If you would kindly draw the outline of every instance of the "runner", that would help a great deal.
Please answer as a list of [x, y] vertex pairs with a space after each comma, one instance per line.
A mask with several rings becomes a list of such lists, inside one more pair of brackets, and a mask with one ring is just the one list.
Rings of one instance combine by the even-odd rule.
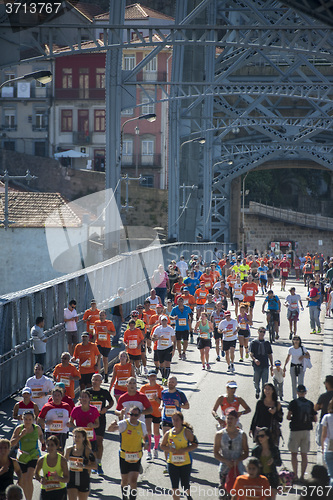
[[[267, 287], [268, 275], [269, 267], [265, 265], [264, 261], [262, 260], [258, 269], [259, 277], [259, 282], [261, 287], [262, 293], [263, 296], [266, 292], [267, 294]], [[270, 277], [272, 278], [272, 274]]]
[[234, 298], [235, 312], [236, 318], [238, 314], [239, 303], [243, 301], [244, 296], [241, 291], [243, 284], [241, 281], [241, 279], [239, 273], [236, 277], [236, 280], [233, 286], [234, 291], [233, 298]]
[[99, 316], [100, 319], [96, 319], [94, 325], [94, 341], [96, 342], [98, 349], [102, 356], [104, 372], [104, 382], [107, 383], [108, 381], [108, 358], [111, 348], [111, 335], [113, 338], [116, 334], [116, 331], [112, 321], [106, 319], [106, 311], [101, 310]]
[[142, 444], [144, 441], [144, 449], [148, 449], [148, 437], [145, 423], [139, 420], [141, 413], [139, 406], [131, 406], [128, 413], [129, 417], [118, 422], [116, 421], [112, 422], [108, 429], [109, 432], [119, 431], [121, 438], [119, 455], [121, 478], [122, 500], [135, 500], [137, 497], [137, 482], [141, 467], [142, 449]]
[[[67, 465], [67, 461], [64, 456], [58, 453], [60, 443], [58, 438], [54, 435], [51, 435], [46, 441], [47, 454], [40, 458], [37, 463], [35, 471], [35, 479], [41, 483], [41, 500], [66, 500], [67, 496], [67, 484], [69, 480], [69, 474]], [[43, 472], [43, 476], [40, 476], [41, 469]]]
[[70, 419], [71, 411], [71, 407], [66, 403], [62, 402], [62, 392], [60, 388], [54, 388], [52, 391], [52, 400], [44, 405], [39, 415], [37, 422], [45, 431], [45, 435], [46, 439], [55, 433], [58, 437], [59, 443], [58, 448], [63, 452], [68, 434], [69, 429], [67, 425]]
[[73, 430], [73, 437], [74, 445], [66, 449], [65, 457], [68, 462], [69, 472], [69, 481], [67, 485], [68, 500], [87, 500], [90, 492], [90, 472], [93, 467], [95, 467], [95, 457], [91, 450], [90, 444], [85, 429], [79, 427]]
[[[188, 344], [189, 333], [193, 316], [191, 309], [187, 306], [184, 306], [184, 300], [181, 296], [178, 300], [178, 305], [172, 309], [170, 319], [176, 320], [176, 325], [175, 332], [177, 344], [177, 348], [180, 360], [186, 360], [186, 352]], [[183, 353], [182, 350], [182, 341], [183, 343]]]
[[263, 303], [262, 308], [262, 313], [265, 314], [265, 305], [267, 302], [267, 309], [268, 307], [267, 316], [267, 323], [269, 323], [272, 314], [274, 320], [275, 340], [279, 339], [279, 333], [280, 315], [281, 305], [279, 297], [271, 290], [269, 289], [268, 294]]
[[69, 303], [68, 307], [64, 309], [64, 320], [65, 326], [68, 345], [68, 350], [72, 356], [73, 355], [74, 349], [78, 342], [78, 334], [77, 329], [78, 315], [76, 309], [76, 301], [72, 299]]
[[[148, 373], [147, 365], [146, 350], [146, 339], [148, 334], [149, 339], [151, 334], [147, 333], [147, 326], [144, 320], [140, 318], [140, 314], [138, 310], [133, 310], [131, 313], [131, 319], [135, 319], [135, 328], [140, 330], [144, 338], [143, 342], [141, 343], [140, 352], [141, 363], [144, 370], [144, 374]], [[163, 310], [162, 304], [157, 304], [154, 310], [154, 316], [157, 310]], [[141, 314], [142, 318], [144, 313]], [[153, 316], [149, 317], [152, 318]]]
[[291, 264], [290, 263], [287, 259], [287, 257], [285, 254], [279, 265], [281, 272], [281, 291], [285, 291], [286, 282], [288, 278], [289, 272], [291, 268]]
[[267, 263], [268, 270], [267, 273], [267, 281], [268, 279], [267, 285], [268, 289], [272, 289], [274, 285], [274, 274], [275, 266], [272, 258], [271, 257]]
[[217, 354], [216, 361], [220, 361], [220, 340], [221, 342], [221, 346], [222, 356], [226, 355], [225, 354], [222, 348], [222, 334], [218, 332], [218, 326], [220, 322], [224, 319], [224, 312], [222, 308], [222, 302], [217, 302], [215, 307], [215, 311], [213, 311], [211, 315], [210, 320], [213, 324], [214, 328], [214, 335], [216, 354]]
[[134, 406], [134, 405], [140, 409], [140, 420], [144, 423], [146, 413], [147, 414], [151, 414], [153, 410], [151, 403], [148, 399], [147, 396], [137, 390], [137, 383], [135, 377], [130, 377], [127, 381], [127, 393], [123, 394], [118, 400], [116, 409], [115, 414], [121, 419], [128, 418], [130, 408]]
[[135, 373], [133, 364], [131, 363], [128, 355], [126, 351], [122, 351], [119, 355], [119, 359], [120, 363], [115, 364], [113, 368], [113, 372], [109, 389], [109, 393], [114, 385], [114, 396], [117, 402], [118, 402], [119, 397], [127, 392], [127, 381], [129, 377], [134, 377]]
[[244, 303], [249, 303], [250, 310], [249, 311], [249, 318], [252, 322], [253, 316], [253, 311], [255, 303], [255, 297], [258, 293], [259, 292], [257, 284], [253, 282], [253, 278], [251, 274], [248, 277], [247, 282], [246, 282], [242, 285], [241, 292], [244, 295], [243, 300]]
[[234, 297], [233, 299], [234, 291], [234, 285], [237, 280], [237, 277], [234, 269], [232, 267], [229, 275], [227, 276], [226, 281], [229, 287], [230, 301], [231, 299], [232, 306], [234, 303]]
[[106, 426], [106, 414], [108, 410], [112, 407], [114, 403], [113, 399], [110, 394], [106, 389], [101, 388], [102, 378], [101, 374], [94, 374], [92, 378], [92, 387], [88, 391], [91, 396], [90, 405], [96, 407], [99, 412], [99, 427], [95, 428], [96, 437], [97, 445], [97, 473], [100, 475], [104, 474], [102, 467], [103, 446], [103, 442]]
[[240, 313], [237, 318], [238, 323], [239, 327], [238, 333], [238, 337], [240, 348], [240, 357], [239, 361], [242, 362], [244, 361], [243, 354], [244, 348], [245, 346], [245, 359], [249, 358], [248, 348], [248, 344], [250, 336], [250, 326], [252, 326], [252, 319], [250, 315], [248, 315], [248, 307], [247, 303], [240, 303]]
[[[160, 407], [163, 388], [162, 386], [156, 383], [157, 378], [157, 374], [155, 370], [149, 370], [148, 375], [149, 383], [144, 385], [140, 388], [140, 392], [146, 395], [151, 404], [152, 408], [152, 414], [145, 414], [145, 421], [147, 429], [148, 439], [147, 460], [156, 459], [158, 458], [158, 448], [160, 439], [160, 435], [159, 431], [161, 420], [161, 412]], [[152, 423], [153, 425], [154, 444], [153, 457], [151, 452], [152, 440]]]
[[[96, 434], [95, 430], [100, 426], [100, 415], [99, 411], [96, 406], [91, 404], [91, 393], [86, 389], [81, 391], [79, 400], [80, 404], [74, 408], [71, 414], [69, 427], [83, 427], [87, 433], [87, 437], [90, 442], [92, 450], [96, 458], [97, 454], [97, 445]], [[100, 474], [104, 472], [101, 470]]]
[[124, 343], [126, 346], [126, 350], [129, 356], [130, 360], [135, 367], [137, 376], [140, 374], [141, 349], [141, 346], [144, 341], [144, 336], [142, 332], [139, 328], [136, 328], [136, 320], [131, 318], [128, 324], [128, 328], [124, 334]]
[[85, 321], [86, 325], [86, 330], [89, 334], [89, 341], [93, 342], [94, 334], [94, 325], [95, 321], [99, 319], [100, 312], [98, 308], [97, 309], [97, 304], [95, 299], [92, 299], [90, 304], [91, 306], [90, 308], [86, 310], [83, 316], [83, 321]]
[[213, 286], [215, 282], [215, 280], [210, 268], [206, 266], [205, 271], [201, 276], [200, 279], [200, 283], [204, 283], [205, 287], [206, 290], [210, 293], [214, 292], [213, 291]]
[[[19, 465], [18, 464], [17, 460], [9, 456], [11, 448], [10, 441], [4, 438], [0, 438], [0, 468], [2, 472], [1, 476], [0, 489], [0, 500], [6, 500], [6, 491], [9, 486], [14, 484], [14, 471], [19, 481], [21, 477], [22, 473]], [[23, 495], [20, 497], [23, 498]]]
[[[173, 427], [172, 419], [171, 417], [175, 412], [179, 412], [183, 409], [189, 409], [189, 403], [184, 393], [176, 388], [177, 384], [177, 379], [174, 375], [168, 379], [168, 389], [162, 390], [162, 430], [163, 436], [171, 428]], [[168, 470], [166, 466], [163, 472], [164, 474], [168, 474]], [[167, 452], [165, 452], [165, 461], [167, 458]]]
[[208, 292], [205, 286], [204, 282], [200, 282], [200, 287], [195, 291], [196, 307], [196, 320], [198, 321], [200, 318], [201, 313], [204, 309], [204, 306], [206, 302], [206, 298], [208, 294]]
[[47, 403], [49, 395], [54, 387], [53, 381], [48, 377], [44, 376], [44, 369], [42, 365], [37, 362], [34, 367], [34, 376], [27, 379], [25, 386], [30, 388], [32, 392], [31, 400], [38, 405], [39, 411]]
[[198, 446], [198, 442], [196, 437], [193, 433], [193, 427], [184, 421], [184, 417], [182, 413], [178, 411], [172, 415], [172, 423], [173, 427], [164, 434], [160, 448], [168, 454], [168, 471], [170, 478], [173, 491], [173, 499], [176, 500], [181, 497], [179, 489], [179, 481], [182, 487], [185, 492], [187, 500], [192, 500], [190, 492], [190, 478], [192, 466], [192, 457], [190, 452], [195, 450]]
[[223, 351], [225, 352], [227, 365], [228, 365], [227, 372], [235, 372], [234, 363], [234, 355], [236, 344], [237, 338], [237, 334], [239, 329], [237, 321], [235, 319], [231, 319], [231, 315], [230, 311], [225, 311], [225, 318], [219, 324], [218, 328], [218, 332], [223, 334]]
[[167, 324], [168, 320], [168, 317], [164, 315], [160, 316], [161, 325], [156, 327], [153, 334], [152, 339], [157, 341], [157, 352], [162, 379], [162, 385], [167, 385], [167, 381], [169, 377], [170, 373], [170, 366], [173, 355], [175, 351], [176, 345], [176, 337], [175, 332], [173, 328]]
[[84, 331], [81, 335], [82, 342], [76, 345], [74, 351], [72, 361], [79, 359], [80, 385], [80, 389], [82, 390], [86, 388], [91, 387], [91, 380], [93, 373], [99, 370], [101, 355], [96, 344], [89, 342], [89, 333]]
[[161, 304], [162, 303], [161, 299], [157, 294], [155, 289], [153, 287], [150, 291], [150, 296], [145, 299], [150, 301], [150, 308], [154, 310], [156, 310], [156, 308], [157, 304]]
[[33, 476], [37, 461], [41, 454], [38, 444], [39, 439], [42, 444], [44, 443], [44, 438], [42, 430], [39, 425], [34, 424], [34, 414], [33, 410], [26, 410], [23, 414], [23, 423], [17, 426], [14, 430], [10, 443], [11, 447], [16, 447], [18, 444], [18, 452], [17, 459], [22, 472], [22, 475], [19, 481], [19, 483], [23, 490], [26, 498], [26, 500], [32, 500], [34, 487], [33, 486]]
[[[217, 421], [221, 429], [226, 426], [226, 415], [227, 409], [232, 408], [238, 413], [238, 417], [250, 413], [251, 409], [244, 400], [244, 399], [235, 395], [238, 386], [236, 381], [229, 380], [226, 385], [227, 394], [220, 395], [217, 399], [212, 410], [212, 415]], [[217, 412], [217, 411], [220, 406], [221, 410], [221, 416], [220, 418]], [[239, 410], [239, 406], [243, 406], [244, 410], [240, 412]], [[237, 426], [239, 427], [241, 426], [238, 421]]]
[[23, 419], [23, 413], [28, 410], [32, 411], [35, 417], [36, 420], [37, 418], [39, 413], [39, 409], [36, 403], [35, 403], [31, 400], [32, 392], [30, 387], [24, 387], [22, 390], [22, 394], [23, 400], [19, 402], [18, 402], [14, 405], [12, 418], [16, 420], [22, 421]]
[[61, 355], [61, 363], [56, 366], [53, 372], [53, 377], [56, 382], [60, 382], [64, 383], [66, 395], [73, 399], [75, 398], [75, 391], [74, 393], [75, 381], [80, 380], [80, 373], [74, 365], [69, 362], [71, 357], [69, 352], [63, 352]]
[[200, 320], [196, 323], [195, 327], [195, 331], [198, 335], [198, 344], [197, 346], [200, 351], [200, 355], [203, 371], [206, 367], [209, 371], [211, 368], [209, 362], [209, 353], [211, 346], [211, 336], [214, 328], [212, 323], [208, 319], [208, 315], [206, 312], [202, 312]]
[[299, 303], [303, 312], [304, 308], [299, 294], [296, 294], [296, 290], [294, 286], [289, 290], [290, 294], [286, 297], [284, 305], [287, 307], [287, 318], [289, 322], [290, 331], [289, 338], [291, 340], [294, 333], [295, 336], [297, 329], [297, 323], [299, 316]]

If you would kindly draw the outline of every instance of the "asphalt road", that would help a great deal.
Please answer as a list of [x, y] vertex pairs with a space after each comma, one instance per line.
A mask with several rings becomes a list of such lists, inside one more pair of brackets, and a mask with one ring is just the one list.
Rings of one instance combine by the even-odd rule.
[[[173, 361], [171, 371], [178, 379], [178, 388], [184, 391], [190, 403], [190, 410], [184, 410], [185, 420], [192, 424], [200, 445], [193, 456], [192, 491], [193, 499], [202, 498], [218, 498], [218, 465], [213, 455], [213, 443], [216, 430], [216, 422], [211, 414], [211, 410], [218, 396], [225, 393], [225, 385], [229, 379], [234, 378], [238, 384], [237, 395], [243, 397], [252, 409], [251, 413], [241, 418], [244, 431], [248, 434], [250, 424], [256, 403], [255, 394], [252, 377], [252, 367], [249, 359], [242, 363], [238, 363], [240, 352], [236, 351], [235, 374], [233, 378], [226, 372], [227, 366], [224, 357], [221, 362], [215, 362], [215, 349], [211, 349], [211, 362], [212, 370], [208, 372], [202, 370], [199, 353], [195, 344], [190, 344], [187, 361]], [[118, 458], [119, 437], [117, 433], [106, 433], [103, 462], [105, 476], [92, 475], [90, 498], [106, 499], [111, 500], [121, 498]], [[304, 309], [298, 323], [298, 331], [311, 355], [313, 368], [305, 374], [305, 384], [308, 390], [307, 398], [315, 402], [324, 388], [321, 381], [323, 335], [310, 335], [308, 308]], [[146, 462], [146, 454], [142, 460], [144, 472], [140, 477], [138, 498], [169, 498], [170, 481], [168, 476], [163, 476], [164, 462], [160, 451], [160, 458], [150, 463]], [[287, 448], [289, 432], [289, 424], [286, 418], [288, 401], [292, 399], [289, 369], [285, 378], [283, 407], [284, 411], [284, 420], [282, 425], [283, 441], [279, 444], [284, 465], [290, 469], [290, 454]], [[274, 359], [279, 359], [284, 363], [290, 343], [289, 338], [289, 328], [286, 316], [286, 308], [282, 305], [280, 338], [273, 348]], [[263, 296], [259, 293], [254, 311], [254, 321], [250, 336], [255, 338], [257, 328], [265, 323], [265, 318], [261, 311]], [[8, 417], [9, 406], [15, 404], [13, 399], [1, 406], [1, 434], [7, 434], [13, 424]], [[317, 448], [314, 440], [316, 431], [312, 431], [308, 470], [309, 475], [313, 465], [317, 463]], [[306, 304], [306, 290], [300, 282], [290, 280], [287, 285], [287, 290], [293, 284]], [[280, 297], [282, 303], [289, 292], [281, 292], [279, 283], [275, 282], [274, 292]], [[292, 489], [286, 497], [292, 500], [299, 497], [300, 490]], [[39, 486], [36, 482], [33, 500], [39, 499]], [[108, 423], [114, 419], [113, 412], [107, 415]], [[139, 377], [139, 385], [145, 383], [145, 377]], [[153, 366], [151, 358], [149, 358], [148, 365]], [[249, 438], [250, 449], [253, 439]], [[233, 316], [233, 307], [230, 303], [230, 307]]]

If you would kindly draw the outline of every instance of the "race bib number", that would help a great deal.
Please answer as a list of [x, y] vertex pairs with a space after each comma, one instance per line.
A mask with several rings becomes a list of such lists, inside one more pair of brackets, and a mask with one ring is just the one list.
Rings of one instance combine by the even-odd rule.
[[99, 412], [101, 411], [102, 407], [102, 402], [100, 401], [91, 401], [90, 403], [91, 405], [96, 407]]
[[225, 334], [226, 337], [230, 337], [233, 336], [233, 330], [229, 329], [226, 329]]
[[127, 380], [128, 379], [118, 379], [117, 385], [122, 386], [126, 386]]
[[208, 339], [208, 333], [206, 332], [204, 332], [200, 334], [200, 338], [204, 339]]
[[156, 310], [156, 304], [150, 304], [150, 308], [154, 310]]
[[211, 287], [211, 283], [205, 282], [205, 287], [208, 289], [212, 288]]
[[32, 399], [35, 399], [43, 397], [43, 395], [44, 395], [41, 387], [39, 388], [32, 388]]
[[63, 429], [63, 422], [61, 421], [55, 420], [50, 424], [49, 429], [50, 427], [50, 432], [61, 432]]
[[147, 395], [148, 400], [155, 400], [154, 396], [157, 396], [157, 392], [155, 391], [151, 392], [146, 392], [146, 397]]
[[206, 293], [202, 292], [201, 291], [199, 295], [201, 298], [205, 298], [206, 297]]
[[87, 434], [87, 438], [90, 440], [92, 440], [94, 436], [94, 432], [92, 428], [84, 428]]
[[105, 333], [99, 333], [98, 336], [98, 340], [103, 341], [107, 341], [107, 334]]
[[291, 303], [289, 307], [290, 307], [291, 310], [297, 310], [298, 308], [298, 304], [296, 303]]
[[89, 331], [93, 333], [94, 331], [94, 323], [90, 323], [89, 327]]
[[179, 464], [185, 462], [185, 455], [183, 454], [172, 454], [172, 460], [171, 458], [172, 463], [177, 463]]
[[172, 405], [168, 405], [166, 406], [165, 407], [165, 415], [167, 416], [171, 416], [175, 413], [176, 409], [176, 407]]
[[136, 349], [138, 344], [138, 343], [136, 339], [131, 339], [133, 340], [129, 340], [129, 348], [132, 349]]
[[67, 387], [71, 386], [70, 385], [70, 381], [68, 377], [62, 376], [60, 378], [60, 382], [64, 384]]
[[82, 472], [83, 470], [83, 458], [81, 457], [70, 457], [69, 460], [69, 469], [74, 472]]
[[137, 462], [140, 458], [140, 452], [132, 453], [125, 452], [125, 461], [131, 463]]
[[247, 292], [247, 296], [251, 296], [250, 297], [254, 295], [254, 291], [252, 290], [248, 290]]
[[168, 347], [169, 345], [169, 340], [167, 339], [161, 339], [160, 342], [161, 347]]
[[88, 359], [80, 365], [83, 367], [90, 368], [91, 366], [91, 359]]
[[60, 483], [56, 481], [48, 481], [44, 486], [47, 491], [55, 490], [56, 489], [60, 489]]
[[179, 326], [186, 326], [187, 322], [188, 321], [184, 318], [181, 318], [177, 321], [179, 322]]
[[184, 298], [183, 302], [186, 306], [189, 302], [189, 300]]

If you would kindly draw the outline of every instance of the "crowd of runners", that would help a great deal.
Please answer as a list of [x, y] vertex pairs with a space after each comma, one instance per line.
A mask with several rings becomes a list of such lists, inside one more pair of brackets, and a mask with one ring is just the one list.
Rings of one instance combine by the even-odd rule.
[[[183, 410], [190, 408], [185, 391], [178, 390], [172, 364], [187, 361], [189, 343], [196, 343], [202, 370], [210, 371], [212, 355], [217, 363], [226, 362], [225, 369], [230, 376], [223, 394], [218, 397], [211, 411], [217, 425], [213, 454], [219, 466], [219, 497], [233, 500], [275, 498], [288, 484], [313, 485], [329, 498], [333, 484], [333, 375], [327, 374], [324, 392], [315, 403], [308, 400], [304, 379], [305, 370], [311, 367], [310, 355], [296, 331], [301, 309], [308, 308], [310, 334], [321, 335], [320, 311], [323, 303], [326, 316], [330, 316], [332, 307], [333, 261], [318, 254], [296, 257], [292, 262], [286, 254], [278, 257], [268, 255], [240, 257], [230, 252], [206, 263], [197, 255], [170, 262], [166, 271], [162, 263], [151, 278], [152, 289], [142, 304], [138, 304], [125, 321], [121, 297], [124, 291], [120, 289], [111, 311], [100, 310], [94, 299], [83, 317], [86, 327], [78, 342], [76, 299], [71, 300], [64, 312], [68, 348], [54, 368], [51, 378], [44, 374], [45, 349], [44, 320], [39, 316], [31, 331], [35, 358], [34, 375], [27, 380], [22, 392], [22, 400], [15, 404], [12, 417], [18, 421], [10, 440], [0, 438], [0, 500], [7, 498], [33, 500], [34, 479], [40, 482], [40, 499], [45, 500], [83, 500], [89, 498], [91, 473], [103, 476], [103, 440], [106, 432], [120, 434], [119, 460], [122, 500], [134, 500], [138, 494], [138, 479], [142, 469], [142, 456], [150, 462], [165, 456], [164, 474], [170, 477], [173, 498], [191, 498], [192, 452], [201, 446], [193, 428], [184, 418]], [[293, 400], [289, 402], [286, 418], [291, 422], [288, 448], [291, 454], [292, 471], [279, 471], [282, 406], [287, 367], [289, 369]], [[249, 401], [237, 396], [237, 375], [235, 367], [236, 345], [239, 349], [238, 362], [252, 361], [255, 409], [250, 407]], [[325, 467], [314, 466], [311, 481], [305, 482], [311, 431], [318, 420], [316, 440], [323, 452]], [[291, 345], [282, 361], [273, 357], [274, 343], [278, 341], [282, 306], [286, 307]], [[267, 328], [253, 329], [253, 314], [258, 294], [263, 296], [262, 311], [267, 313]], [[304, 289], [303, 300], [292, 285], [283, 301], [279, 296], [279, 290], [286, 291], [291, 270]], [[112, 366], [109, 380], [109, 354], [113, 347], [121, 347], [118, 362]], [[241, 416], [253, 412], [250, 429], [243, 429]], [[108, 426], [105, 414], [114, 410], [113, 421]], [[80, 387], [79, 400], [75, 403], [75, 383]], [[252, 450], [247, 436], [255, 441]], [[19, 486], [13, 484], [16, 476]], [[268, 328], [269, 340], [265, 335]]]

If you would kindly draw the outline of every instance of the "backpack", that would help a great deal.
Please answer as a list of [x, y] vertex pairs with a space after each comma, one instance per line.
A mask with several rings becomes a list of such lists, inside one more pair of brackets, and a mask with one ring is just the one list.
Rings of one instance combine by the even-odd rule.
[[297, 425], [299, 428], [299, 430], [311, 430], [312, 428], [313, 417], [312, 412], [312, 406], [311, 402], [305, 399], [297, 398]]

